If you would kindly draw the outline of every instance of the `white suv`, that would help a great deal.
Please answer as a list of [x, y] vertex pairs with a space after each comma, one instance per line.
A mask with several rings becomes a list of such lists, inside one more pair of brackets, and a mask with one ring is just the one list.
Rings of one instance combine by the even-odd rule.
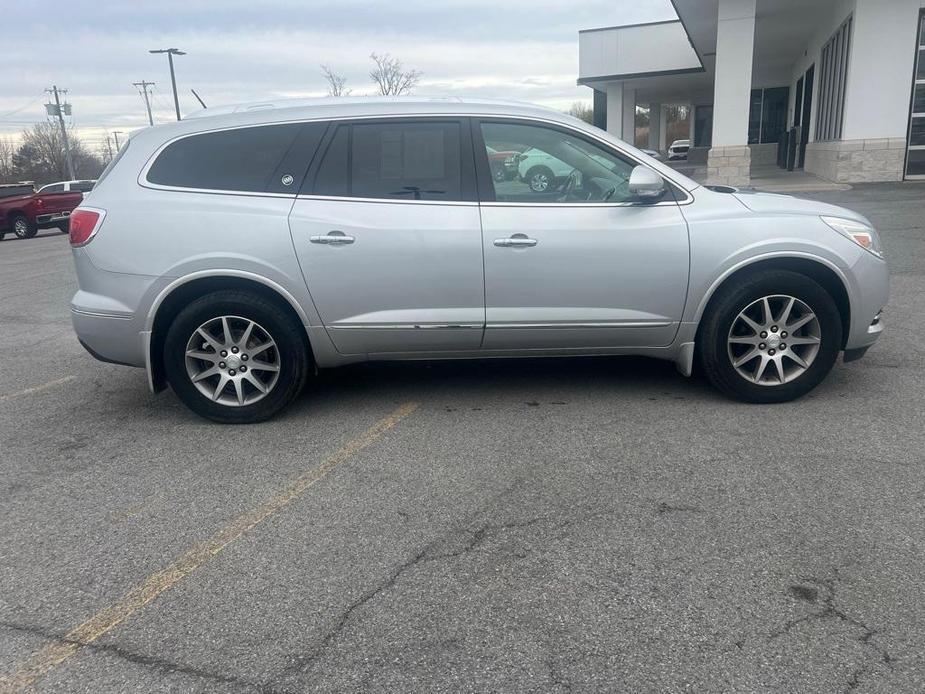
[[[169, 385], [193, 411], [219, 422], [242, 423], [269, 418], [294, 399], [313, 370], [359, 361], [595, 354], [636, 354], [671, 360], [687, 375], [697, 361], [712, 383], [733, 397], [752, 402], [780, 402], [803, 395], [823, 379], [843, 350], [847, 361], [861, 357], [884, 329], [879, 314], [887, 299], [888, 277], [877, 234], [862, 216], [842, 208], [780, 195], [703, 187], [597, 128], [551, 110], [508, 102], [412, 99], [336, 99], [219, 109], [135, 133], [70, 221], [70, 234], [79, 285], [71, 304], [74, 327], [86, 349], [99, 359], [145, 368], [154, 391]], [[522, 181], [493, 176], [488, 149], [498, 152], [542, 151], [560, 163], [551, 170], [565, 175], [556, 189], [538, 193]]]

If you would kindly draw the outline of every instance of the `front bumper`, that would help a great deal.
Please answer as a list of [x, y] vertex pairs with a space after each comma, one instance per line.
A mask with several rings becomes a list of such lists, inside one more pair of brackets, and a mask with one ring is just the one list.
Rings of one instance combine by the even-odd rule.
[[851, 275], [853, 287], [851, 306], [851, 317], [849, 333], [846, 337], [844, 348], [848, 361], [860, 358], [867, 349], [878, 340], [884, 329], [883, 311], [889, 299], [889, 275], [886, 263], [865, 251], [851, 269]]

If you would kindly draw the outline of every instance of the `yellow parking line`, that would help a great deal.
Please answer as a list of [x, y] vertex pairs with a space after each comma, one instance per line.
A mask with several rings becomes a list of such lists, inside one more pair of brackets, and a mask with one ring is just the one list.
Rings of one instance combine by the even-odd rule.
[[46, 383], [9, 394], [0, 396], [0, 402], [43, 391], [76, 379], [76, 376], [71, 375], [51, 381]]
[[254, 509], [239, 516], [204, 542], [197, 544], [164, 569], [149, 576], [143, 583], [66, 634], [62, 639], [39, 650], [14, 672], [0, 679], [0, 692], [15, 692], [29, 685], [86, 646], [111, 630], [222, 551], [226, 546], [297, 498], [336, 467], [367, 447], [417, 409], [417, 403], [406, 403], [378, 422], [361, 435], [347, 443], [316, 467], [305, 472], [280, 492]]

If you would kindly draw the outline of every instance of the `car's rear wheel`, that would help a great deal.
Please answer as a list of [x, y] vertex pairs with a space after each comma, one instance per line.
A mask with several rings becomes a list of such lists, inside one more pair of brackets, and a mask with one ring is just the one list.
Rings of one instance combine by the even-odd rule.
[[242, 424], [263, 421], [275, 415], [289, 404], [304, 386], [310, 364], [309, 352], [301, 326], [290, 314], [272, 302], [248, 292], [225, 290], [206, 295], [193, 302], [180, 312], [169, 328], [164, 345], [164, 363], [168, 381], [181, 400], [197, 414], [217, 422]]
[[37, 232], [36, 226], [29, 222], [28, 218], [21, 214], [13, 217], [11, 225], [14, 233], [18, 238], [23, 239], [31, 238], [35, 236]]
[[842, 341], [842, 322], [837, 305], [825, 289], [808, 277], [791, 271], [764, 270], [720, 290], [720, 294], [712, 301], [699, 333], [698, 348], [702, 367], [711, 383], [726, 394], [745, 402], [770, 403], [790, 401], [807, 393], [822, 381], [835, 363]]

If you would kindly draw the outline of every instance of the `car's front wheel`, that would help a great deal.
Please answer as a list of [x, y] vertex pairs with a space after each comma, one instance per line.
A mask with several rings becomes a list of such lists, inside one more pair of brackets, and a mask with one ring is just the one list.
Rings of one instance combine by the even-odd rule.
[[720, 294], [712, 301], [699, 332], [698, 347], [701, 365], [711, 383], [726, 394], [743, 401], [757, 403], [772, 403], [790, 401], [807, 393], [822, 381], [834, 365], [842, 343], [842, 324], [837, 304], [824, 288], [805, 275], [785, 270], [764, 270], [720, 290]]
[[12, 226], [14, 233], [18, 238], [23, 239], [31, 238], [35, 236], [37, 232], [36, 226], [29, 222], [28, 218], [21, 214], [15, 216], [12, 221]]
[[289, 313], [262, 297], [244, 291], [226, 290], [212, 293], [197, 299], [179, 313], [169, 328], [164, 345], [164, 362], [167, 379], [180, 399], [197, 414], [217, 422], [240, 424], [263, 421], [275, 415], [289, 404], [304, 387], [310, 364], [309, 352], [302, 327]]

